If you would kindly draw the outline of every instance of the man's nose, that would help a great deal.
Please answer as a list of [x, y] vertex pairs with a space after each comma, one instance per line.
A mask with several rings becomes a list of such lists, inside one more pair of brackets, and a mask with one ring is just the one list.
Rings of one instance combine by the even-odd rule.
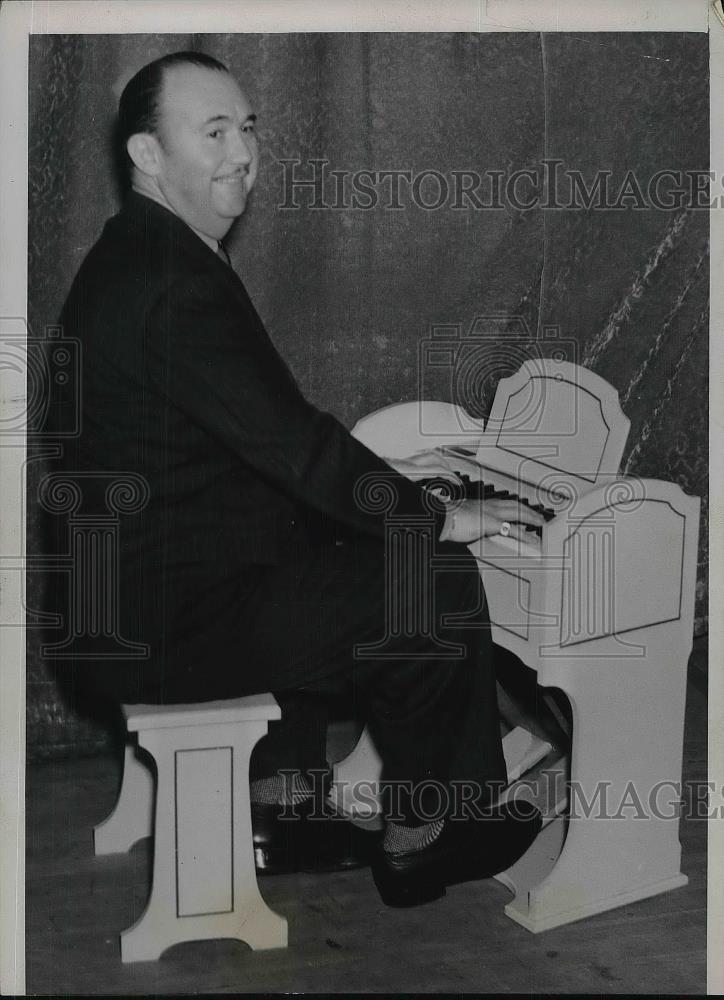
[[250, 142], [242, 132], [235, 132], [230, 149], [230, 158], [232, 162], [247, 166], [252, 160], [253, 156]]

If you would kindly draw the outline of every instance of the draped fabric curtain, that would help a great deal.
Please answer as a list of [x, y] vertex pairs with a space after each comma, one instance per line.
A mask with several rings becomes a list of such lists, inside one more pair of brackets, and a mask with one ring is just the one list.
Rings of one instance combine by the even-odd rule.
[[[516, 370], [527, 350], [548, 354], [558, 347], [614, 384], [632, 427], [623, 464], [626, 472], [668, 480], [703, 498], [695, 630], [706, 631], [707, 563], [708, 217], [685, 196], [670, 208], [641, 204], [635, 190], [616, 207], [544, 207], [554, 170], [577, 171], [589, 187], [606, 171], [612, 192], [620, 192], [631, 174], [643, 190], [656, 171], [671, 170], [670, 187], [683, 173], [708, 169], [707, 36], [679, 34], [378, 34], [120, 35], [34, 36], [30, 48], [30, 111], [29, 322], [35, 337], [54, 324], [79, 264], [121, 201], [110, 148], [114, 114], [121, 88], [134, 72], [156, 56], [181, 49], [200, 49], [228, 64], [257, 111], [262, 167], [246, 215], [230, 234], [228, 250], [272, 336], [309, 398], [351, 426], [359, 417], [391, 402], [421, 398], [452, 400], [484, 414], [499, 378]], [[28, 686], [29, 746], [37, 753], [90, 747], [101, 738], [58, 694], [55, 678], [40, 654], [42, 577], [29, 574]], [[28, 466], [29, 552], [41, 551], [34, 491], [46, 460], [38, 457]], [[448, 362], [432, 362], [427, 342], [451, 346]], [[459, 346], [474, 343], [480, 363], [472, 370]]]

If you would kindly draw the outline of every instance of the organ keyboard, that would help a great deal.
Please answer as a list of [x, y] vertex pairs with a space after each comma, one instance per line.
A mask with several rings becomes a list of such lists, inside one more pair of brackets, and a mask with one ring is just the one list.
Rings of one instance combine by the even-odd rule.
[[[391, 464], [431, 488], [471, 496], [505, 492], [545, 512], [545, 526], [518, 539], [498, 535], [482, 538], [469, 546], [478, 563], [488, 600], [493, 638], [536, 672], [539, 686], [561, 689], [571, 703], [573, 727], [566, 810], [551, 816], [527, 854], [500, 879], [516, 893], [505, 912], [534, 933], [686, 884], [681, 872], [677, 817], [680, 798], [687, 660], [692, 645], [699, 501], [671, 483], [622, 475], [618, 469], [630, 426], [613, 388], [593, 372], [561, 360], [527, 360], [516, 374], [499, 382], [489, 419], [483, 424], [452, 403], [417, 402], [388, 407], [359, 421], [352, 434]], [[349, 792], [357, 781], [379, 780], [379, 760], [366, 732], [355, 751], [335, 769], [338, 800], [355, 812]], [[429, 460], [439, 460], [443, 474], [430, 475]]]
[[[468, 475], [462, 474], [452, 480], [442, 477], [420, 480], [419, 485], [444, 498], [449, 502], [453, 502], [455, 498], [455, 492], [451, 487], [453, 482], [462, 486], [460, 499], [508, 499], [516, 501], [542, 514], [547, 522], [555, 516], [555, 510], [540, 503], [533, 503], [527, 496], [519, 494], [507, 489], [498, 488], [494, 483], [481, 480], [472, 480]], [[530, 534], [534, 534], [542, 539], [542, 528], [526, 523], [525, 530]], [[532, 539], [527, 540], [532, 543]]]

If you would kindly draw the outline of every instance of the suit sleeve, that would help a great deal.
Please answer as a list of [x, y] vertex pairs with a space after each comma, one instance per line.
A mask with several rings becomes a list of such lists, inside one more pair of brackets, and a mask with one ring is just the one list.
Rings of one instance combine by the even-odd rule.
[[248, 311], [236, 300], [230, 309], [229, 298], [212, 278], [205, 275], [171, 287], [149, 313], [146, 342], [148, 373], [161, 392], [178, 408], [271, 485], [295, 499], [351, 527], [383, 538], [384, 518], [391, 508], [398, 517], [435, 519], [436, 538], [442, 530], [445, 515], [440, 504], [355, 439], [337, 419], [306, 401], [249, 303]]

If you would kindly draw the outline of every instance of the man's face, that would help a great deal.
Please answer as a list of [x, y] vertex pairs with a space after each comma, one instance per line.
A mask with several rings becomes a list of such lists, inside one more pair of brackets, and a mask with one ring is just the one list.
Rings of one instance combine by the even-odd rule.
[[230, 74], [189, 64], [169, 68], [166, 72], [159, 103], [159, 169], [156, 180], [165, 200], [183, 220], [206, 235], [220, 239], [226, 234], [234, 219], [243, 213], [249, 193], [255, 181], [258, 167], [258, 151], [254, 128], [254, 116], [248, 101]]

